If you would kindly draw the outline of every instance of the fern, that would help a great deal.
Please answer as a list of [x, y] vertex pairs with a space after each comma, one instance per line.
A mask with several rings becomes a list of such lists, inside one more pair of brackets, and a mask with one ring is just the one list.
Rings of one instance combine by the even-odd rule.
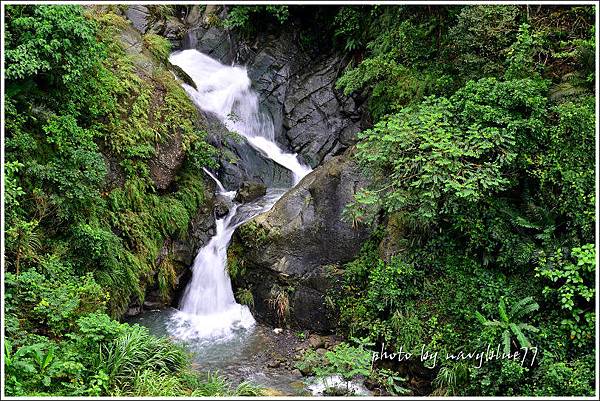
[[499, 300], [498, 309], [500, 320], [487, 320], [480, 312], [476, 311], [475, 316], [480, 323], [486, 327], [500, 328], [504, 353], [508, 354], [511, 351], [512, 339], [511, 331], [516, 338], [516, 343], [522, 347], [531, 347], [531, 343], [524, 333], [524, 331], [537, 332], [538, 328], [526, 323], [517, 323], [517, 320], [522, 318], [531, 313], [539, 309], [539, 304], [531, 297], [526, 297], [514, 303], [507, 313], [506, 304], [503, 298]]

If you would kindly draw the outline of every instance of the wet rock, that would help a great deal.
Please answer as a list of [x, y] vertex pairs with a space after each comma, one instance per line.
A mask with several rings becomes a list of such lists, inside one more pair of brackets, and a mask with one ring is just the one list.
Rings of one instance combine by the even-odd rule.
[[202, 10], [200, 6], [201, 5], [194, 5], [192, 6], [191, 6], [185, 18], [185, 23], [189, 26], [197, 26], [200, 24], [202, 16]]
[[304, 66], [299, 77], [291, 81], [284, 100], [283, 123], [286, 137], [292, 149], [302, 154], [307, 162], [314, 167], [342, 151], [356, 142], [356, 133], [361, 130], [361, 111], [352, 98], [343, 96], [335, 87], [335, 83], [339, 75], [343, 59], [336, 55], [331, 55], [316, 63], [309, 66]]
[[[294, 33], [284, 30], [276, 35], [264, 33], [259, 35], [250, 43], [230, 32], [218, 27], [205, 27], [201, 25], [192, 27], [184, 41], [188, 47], [192, 47], [226, 64], [236, 63], [246, 66], [254, 87], [259, 94], [265, 111], [273, 118], [276, 140], [282, 145], [300, 154], [313, 168], [334, 156], [340, 154], [356, 142], [356, 133], [366, 126], [368, 117], [364, 110], [364, 98], [344, 96], [335, 86], [340, 74], [349, 61], [335, 52], [321, 55], [316, 58], [307, 50], [298, 46]], [[224, 18], [222, 12], [219, 17]]]
[[281, 363], [280, 361], [276, 360], [272, 361], [270, 361], [267, 363], [267, 367], [270, 368], [276, 368], [280, 367]]
[[157, 33], [173, 42], [180, 40], [184, 34], [185, 28], [181, 21], [176, 18], [171, 16], [166, 19], [161, 25], [160, 29], [157, 29]]
[[207, 141], [220, 150], [219, 161], [220, 167], [217, 174], [224, 187], [228, 190], [235, 190], [245, 181], [259, 182], [268, 187], [290, 187], [293, 181], [291, 172], [273, 161], [251, 146], [245, 138], [240, 135], [230, 133], [224, 125], [213, 115], [209, 113], [203, 113], [204, 124], [208, 133]]
[[266, 194], [266, 187], [264, 184], [256, 182], [243, 182], [238, 191], [234, 199], [236, 202], [245, 203], [250, 202]]
[[168, 137], [166, 141], [157, 145], [156, 155], [149, 161], [150, 173], [157, 189], [162, 190], [166, 189], [173, 181], [182, 164], [185, 159], [185, 151], [182, 145], [182, 137], [180, 133], [176, 133], [175, 135]]
[[275, 397], [287, 396], [288, 394], [278, 389], [272, 388], [263, 388], [261, 394], [262, 396]]
[[325, 341], [325, 339], [321, 336], [314, 334], [313, 334], [309, 336], [308, 341], [310, 347], [315, 348], [315, 349], [324, 347]]
[[149, 22], [148, 21], [150, 14], [148, 7], [141, 5], [133, 5], [129, 6], [125, 12], [126, 17], [132, 22], [133, 27], [139, 31], [139, 32], [144, 33], [147, 31]]
[[169, 68], [176, 76], [178, 78], [184, 83], [194, 88], [195, 89], [197, 89], [196, 85], [192, 78], [180, 67], [169, 62], [168, 61], [168, 66]]
[[352, 157], [351, 151], [347, 151], [344, 155], [336, 156], [309, 174], [295, 187], [282, 196], [270, 211], [258, 216], [241, 226], [234, 237], [234, 244], [242, 249], [239, 255], [246, 267], [246, 275], [234, 284], [253, 289], [257, 318], [272, 323], [278, 322], [277, 311], [270, 307], [273, 290], [276, 286], [287, 300], [289, 307], [288, 322], [291, 326], [318, 332], [326, 332], [336, 327], [331, 303], [326, 300], [327, 292], [339, 285], [340, 269], [333, 269], [331, 265], [341, 265], [355, 258], [362, 244], [370, 235], [372, 228], [365, 226], [354, 227], [342, 219], [342, 212], [358, 190], [367, 185], [368, 181], [362, 174]]
[[115, 188], [124, 186], [125, 181], [125, 173], [121, 164], [121, 158], [113, 154], [109, 151], [107, 149], [103, 149], [102, 152], [107, 168], [107, 174], [105, 179], [104, 190], [108, 192]]
[[215, 215], [217, 218], [221, 218], [227, 215], [229, 211], [229, 208], [227, 204], [223, 201], [218, 201], [215, 206], [214, 211], [215, 211]]
[[127, 317], [135, 316], [141, 313], [142, 309], [141, 306], [137, 305], [138, 306], [130, 306], [127, 310], [125, 314]]
[[[145, 300], [143, 304], [144, 308], [147, 309], [153, 310], [156, 309], [161, 309], [165, 307], [164, 303], [156, 300]], [[155, 297], [153, 296], [152, 298], [154, 299]], [[155, 294], [150, 294], [153, 295]]]

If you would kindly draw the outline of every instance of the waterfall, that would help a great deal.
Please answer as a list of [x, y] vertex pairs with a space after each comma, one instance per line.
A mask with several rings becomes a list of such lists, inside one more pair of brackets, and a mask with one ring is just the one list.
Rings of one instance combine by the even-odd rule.
[[[235, 330], [252, 327], [255, 322], [247, 306], [236, 304], [227, 270], [227, 247], [236, 228], [253, 217], [268, 210], [284, 192], [280, 189], [269, 189], [266, 195], [253, 202], [241, 205], [233, 201], [234, 192], [226, 192], [220, 181], [209, 171], [205, 169], [206, 173], [216, 182], [219, 196], [229, 203], [230, 209], [226, 216], [216, 221], [216, 232], [206, 245], [199, 250], [192, 267], [193, 275], [185, 290], [177, 312], [169, 323], [168, 330], [175, 336], [182, 339], [208, 340], [227, 339]], [[312, 170], [300, 162], [295, 154], [284, 152], [274, 141], [274, 126], [269, 116], [260, 110], [258, 95], [251, 88], [251, 82], [244, 67], [226, 66], [194, 49], [171, 54], [170, 61], [181, 68], [193, 79], [197, 89], [185, 84], [184, 88], [198, 108], [214, 113], [230, 131], [234, 131], [246, 138], [251, 146], [262, 152], [269, 158], [292, 172], [295, 184]]]
[[299, 162], [296, 155], [284, 152], [275, 142], [273, 122], [269, 115], [261, 111], [259, 98], [256, 92], [251, 89], [251, 81], [248, 76], [245, 68], [237, 66], [226, 66], [215, 60], [195, 50], [185, 50], [174, 54], [170, 58], [171, 63], [180, 67], [191, 77], [196, 85], [197, 89], [185, 84], [184, 88], [196, 105], [203, 110], [214, 113], [225, 125], [229, 130], [237, 133], [246, 138], [251, 146], [262, 152], [269, 158], [292, 172], [294, 179], [294, 184], [311, 171], [309, 167]]

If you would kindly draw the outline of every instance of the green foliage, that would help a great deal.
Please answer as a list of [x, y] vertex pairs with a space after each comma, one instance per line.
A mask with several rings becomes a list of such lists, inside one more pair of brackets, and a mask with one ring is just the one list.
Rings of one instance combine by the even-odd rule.
[[337, 374], [341, 376], [348, 382], [358, 375], [369, 376], [371, 369], [371, 362], [372, 352], [364, 347], [368, 344], [366, 343], [361, 343], [356, 347], [350, 345], [346, 343], [341, 343], [335, 347], [332, 351], [328, 351], [324, 356], [328, 362], [326, 366], [317, 370], [317, 376], [325, 376]]
[[6, 51], [5, 56], [7, 80], [22, 80], [34, 77], [38, 77], [51, 85], [58, 86], [62, 85], [75, 86], [80, 79], [87, 74], [90, 69], [94, 69], [102, 54], [102, 48], [96, 41], [94, 24], [84, 16], [84, 8], [80, 6], [55, 7], [51, 6], [31, 6], [13, 5], [6, 8]]
[[19, 305], [19, 309], [12, 310], [22, 322], [22, 329], [29, 333], [60, 337], [75, 327], [77, 320], [82, 314], [94, 312], [104, 312], [108, 298], [106, 292], [95, 282], [91, 273], [80, 277], [74, 276], [72, 266], [65, 266], [56, 259], [50, 258], [41, 264], [55, 274], [50, 276], [44, 275], [32, 269], [23, 272], [17, 276], [11, 273], [5, 274], [6, 295], [11, 305]]
[[258, 386], [246, 381], [241, 382], [237, 387], [234, 387], [228, 379], [216, 372], [214, 373], [208, 372], [202, 381], [197, 380], [194, 391], [191, 394], [192, 397], [201, 397], [246, 396], [258, 396], [262, 395], [262, 389]]
[[241, 304], [249, 306], [250, 308], [254, 308], [254, 298], [251, 290], [246, 288], [239, 288], [236, 292], [236, 300]]
[[539, 309], [539, 304], [534, 301], [532, 297], [526, 297], [512, 305], [511, 309], [507, 310], [504, 298], [501, 298], [498, 305], [498, 309], [500, 320], [488, 320], [480, 313], [476, 311], [475, 315], [482, 325], [491, 329], [495, 332], [500, 329], [502, 340], [504, 354], [510, 354], [512, 345], [516, 343], [511, 341], [513, 334], [516, 338], [518, 343], [522, 348], [531, 348], [531, 343], [524, 333], [525, 330], [534, 333], [540, 330], [526, 323], [518, 322], [526, 315]]
[[540, 371], [534, 386], [533, 395], [570, 396], [581, 396], [589, 394], [595, 382], [594, 371], [594, 358], [590, 355], [571, 363], [569, 362], [558, 362], [550, 358], [545, 358], [540, 365]]
[[365, 9], [360, 7], [352, 6], [341, 6], [334, 18], [335, 31], [333, 35], [335, 39], [341, 41], [345, 51], [350, 52], [357, 50], [364, 45], [363, 38], [368, 25], [367, 26], [368, 19], [364, 18]]
[[285, 323], [289, 316], [290, 312], [290, 308], [289, 295], [286, 289], [279, 288], [276, 284], [271, 288], [270, 297], [265, 300], [270, 309], [274, 312], [278, 319], [279, 323]]
[[371, 377], [374, 381], [383, 387], [390, 395], [397, 396], [403, 396], [410, 395], [411, 391], [405, 386], [407, 379], [392, 370], [382, 368], [372, 370]]
[[171, 50], [171, 45], [169, 41], [165, 38], [156, 34], [148, 33], [143, 36], [144, 46], [159, 60], [164, 63], [167, 63]]
[[168, 374], [180, 371], [188, 365], [188, 356], [183, 349], [175, 345], [166, 338], [158, 338], [150, 335], [147, 328], [135, 325], [131, 327], [111, 342], [102, 346], [97, 364], [99, 369], [107, 373], [110, 385], [124, 390], [131, 382], [131, 378], [136, 376], [136, 372], [143, 372], [148, 369], [158, 373]]
[[422, 272], [416, 270], [413, 265], [405, 262], [398, 257], [395, 257], [388, 263], [379, 260], [376, 266], [372, 267], [369, 273], [369, 280], [365, 303], [368, 309], [380, 312], [393, 310], [399, 306], [397, 302], [404, 302], [412, 298], [416, 293], [415, 288], [423, 276]]
[[461, 387], [465, 385], [469, 378], [469, 366], [463, 362], [459, 362], [449, 366], [443, 366], [441, 367], [432, 383], [435, 388], [433, 394], [437, 396], [453, 396], [457, 394]]
[[4, 204], [7, 210], [11, 212], [12, 216], [9, 218], [14, 219], [16, 213], [16, 209], [20, 206], [19, 199], [24, 193], [23, 188], [19, 186], [17, 174], [20, 168], [24, 167], [24, 165], [16, 160], [12, 162], [8, 162], [4, 164], [4, 175], [5, 179], [4, 190]]
[[540, 44], [539, 33], [531, 33], [529, 25], [525, 23], [520, 26], [515, 42], [507, 49], [507, 62], [508, 66], [505, 73], [506, 79], [518, 79], [535, 77], [539, 73], [536, 70], [537, 65], [534, 60], [534, 55], [538, 53]]
[[[357, 157], [362, 166], [369, 171], [375, 180], [375, 188], [360, 195], [367, 198], [367, 206], [375, 200], [388, 212], [407, 211], [416, 225], [430, 224], [444, 214], [451, 213], [465, 203], [474, 203], [508, 187], [511, 182], [508, 175], [517, 156], [518, 145], [524, 142], [526, 134], [538, 132], [545, 99], [539, 94], [544, 88], [543, 83], [527, 80], [500, 82], [494, 79], [483, 79], [477, 82], [471, 82], [450, 98], [430, 98], [418, 105], [410, 106], [376, 124], [374, 128], [361, 133]], [[359, 205], [354, 206], [359, 212], [365, 208]]]
[[284, 24], [287, 20], [289, 16], [289, 9], [287, 5], [279, 5], [253, 6], [237, 5], [231, 7], [227, 16], [223, 23], [226, 28], [238, 30], [248, 35], [256, 30], [256, 25], [259, 20], [271, 22], [276, 22], [279, 24]]
[[594, 100], [593, 96], [581, 96], [574, 102], [569, 101], [552, 107], [550, 111], [553, 118], [552, 124], [547, 128], [544, 136], [545, 144], [543, 151], [537, 156], [539, 161], [530, 172], [539, 179], [541, 189], [550, 199], [548, 201], [566, 217], [566, 224], [569, 230], [573, 230], [588, 241], [593, 237], [595, 194], [595, 184], [594, 171], [590, 167], [594, 162], [594, 153], [589, 151], [594, 147], [595, 111]]
[[546, 283], [551, 282], [543, 288], [544, 295], [553, 300], [558, 299], [559, 304], [566, 314], [566, 318], [560, 322], [573, 343], [578, 347], [588, 345], [593, 341], [596, 319], [593, 310], [593, 300], [595, 296], [594, 279], [596, 254], [594, 244], [587, 244], [580, 247], [576, 247], [571, 250], [570, 257], [564, 255], [561, 248], [547, 258], [542, 258], [539, 265], [536, 269], [536, 276], [544, 278]]
[[[322, 355], [311, 349], [306, 351], [299, 362], [295, 366], [302, 371], [314, 375], [327, 385], [327, 379], [333, 376], [340, 376], [346, 383], [346, 387], [343, 391], [344, 396], [350, 394], [350, 382], [359, 377], [368, 378], [381, 387], [391, 395], [406, 395], [411, 392], [404, 385], [407, 379], [388, 369], [372, 369], [372, 351], [368, 348], [374, 345], [366, 339], [359, 339], [351, 338], [355, 345], [344, 342]], [[340, 389], [330, 389], [337, 393]]]
[[448, 39], [454, 45], [447, 51], [454, 56], [454, 62], [462, 79], [466, 80], [472, 77], [501, 76], [505, 67], [503, 63], [509, 48], [515, 42], [521, 16], [518, 6], [512, 5], [474, 5], [461, 8], [456, 18], [456, 22], [450, 29], [448, 33]]
[[[344, 379], [346, 383], [346, 393], [349, 393], [349, 383], [357, 376], [369, 377], [372, 374], [371, 365], [372, 352], [366, 347], [373, 345], [364, 340], [353, 340], [358, 344], [355, 347], [347, 343], [340, 343], [332, 351], [327, 351], [324, 355], [320, 355], [311, 349], [305, 352], [302, 358], [295, 366], [302, 371], [309, 372], [326, 383], [326, 379], [331, 376], [338, 375]], [[380, 376], [384, 373], [380, 371]]]

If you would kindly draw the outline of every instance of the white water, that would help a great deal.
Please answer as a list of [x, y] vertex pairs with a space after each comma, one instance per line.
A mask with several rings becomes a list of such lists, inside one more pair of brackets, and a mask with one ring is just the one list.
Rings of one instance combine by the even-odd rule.
[[248, 76], [245, 68], [237, 66], [226, 66], [215, 60], [195, 50], [191, 49], [175, 53], [170, 58], [171, 63], [180, 67], [191, 77], [196, 85], [197, 89], [185, 84], [182, 85], [197, 106], [203, 110], [216, 114], [229, 130], [244, 136], [253, 147], [262, 152], [269, 158], [291, 171], [294, 177], [294, 184], [311, 171], [309, 167], [299, 162], [297, 155], [284, 152], [274, 141], [274, 127], [271, 118], [260, 110], [260, 104], [258, 96], [251, 88], [251, 81]]
[[[268, 190], [267, 195], [251, 203], [241, 205], [233, 202], [234, 192], [227, 192], [217, 178], [205, 168], [206, 173], [216, 182], [220, 195], [226, 199], [230, 207], [229, 213], [223, 218], [216, 221], [216, 233], [198, 253], [193, 264], [193, 276], [182, 297], [179, 310], [170, 321], [167, 328], [172, 335], [185, 340], [215, 341], [227, 339], [238, 330], [252, 327], [255, 323], [248, 307], [236, 303], [226, 268], [227, 264], [227, 247], [236, 228], [253, 217], [269, 209], [284, 192], [280, 190]], [[195, 50], [187, 50], [171, 55], [170, 61], [182, 68], [194, 81], [198, 89], [182, 84], [199, 109], [215, 113], [228, 129], [244, 136], [253, 147], [262, 152], [269, 158], [291, 171], [294, 177], [294, 185], [312, 170], [299, 162], [296, 155], [284, 152], [274, 141], [274, 128], [271, 119], [260, 110], [258, 96], [251, 88], [251, 82], [244, 68], [226, 66]]]

